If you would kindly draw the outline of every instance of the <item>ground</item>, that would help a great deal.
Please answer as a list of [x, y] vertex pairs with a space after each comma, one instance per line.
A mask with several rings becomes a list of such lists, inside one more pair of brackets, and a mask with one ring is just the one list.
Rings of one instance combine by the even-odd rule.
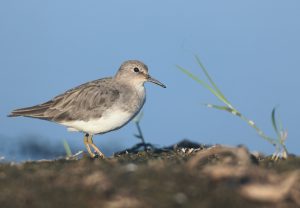
[[191, 143], [186, 141], [168, 148], [143, 151], [136, 151], [130, 150], [121, 152], [109, 158], [103, 159], [91, 159], [85, 155], [78, 158], [70, 158], [46, 161], [25, 162], [20, 164], [6, 163], [0, 164], [0, 206], [5, 208], [40, 207], [58, 208], [63, 207], [105, 207], [109, 208], [138, 207], [261, 207], [300, 207], [300, 158], [292, 155], [286, 160], [273, 161], [270, 157], [266, 157], [258, 154], [253, 155], [244, 147], [207, 146]]

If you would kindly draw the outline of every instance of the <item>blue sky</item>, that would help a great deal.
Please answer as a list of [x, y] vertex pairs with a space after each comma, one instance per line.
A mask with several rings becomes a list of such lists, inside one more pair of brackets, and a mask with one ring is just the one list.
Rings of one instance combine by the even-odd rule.
[[[12, 109], [34, 105], [46, 101], [70, 88], [91, 80], [113, 75], [124, 60], [131, 59], [139, 59], [147, 64], [151, 75], [167, 85], [167, 90], [147, 83], [147, 101], [144, 108], [144, 117], [141, 123], [147, 141], [161, 146], [175, 143], [185, 138], [201, 143], [212, 144], [217, 143], [231, 145], [244, 144], [251, 149], [271, 153], [272, 147], [256, 135], [255, 131], [237, 118], [225, 113], [203, 107], [202, 103], [219, 103], [207, 90], [192, 81], [177, 69], [176, 65], [183, 66], [203, 77], [193, 55], [198, 55], [214, 79], [227, 97], [240, 111], [253, 120], [270, 136], [275, 136], [271, 125], [270, 116], [273, 107], [277, 106], [284, 124], [290, 133], [287, 142], [288, 149], [294, 153], [300, 154], [299, 109], [300, 69], [300, 2], [295, 0], [283, 1], [276, 0], [220, 1], [181, 1], [177, 0], [157, 1], [89, 1], [59, 0], [49, 1], [22, 1], [12, 0], [0, 2], [0, 125], [1, 140], [6, 140], [7, 149], [11, 147], [8, 141], [28, 135], [44, 138], [46, 142], [59, 142], [63, 139], [67, 139], [71, 145], [84, 149], [81, 133], [68, 133], [64, 127], [48, 122], [25, 118], [7, 118], [6, 116]], [[100, 147], [108, 144], [129, 147], [137, 142], [132, 135], [136, 132], [135, 125], [131, 123], [118, 131], [95, 137], [95, 143]]]

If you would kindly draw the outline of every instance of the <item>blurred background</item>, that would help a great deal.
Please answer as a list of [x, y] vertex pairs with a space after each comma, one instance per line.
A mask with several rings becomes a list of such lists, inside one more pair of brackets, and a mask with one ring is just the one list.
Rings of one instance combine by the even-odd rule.
[[[268, 154], [273, 152], [273, 147], [258, 136], [254, 130], [237, 118], [227, 113], [204, 107], [203, 103], [220, 104], [212, 94], [177, 69], [176, 65], [182, 66], [203, 78], [204, 77], [193, 56], [198, 55], [219, 87], [236, 108], [253, 120], [267, 134], [275, 137], [271, 122], [271, 111], [274, 106], [279, 106], [278, 111], [285, 127], [289, 133], [287, 144], [289, 152], [300, 154], [299, 110], [300, 102], [299, 94], [300, 26], [300, 2], [296, 0], [284, 1], [275, 0], [221, 1], [189, 1], [169, 0], [156, 2], [132, 0], [124, 1], [106, 1], [50, 0], [46, 1], [30, 0], [0, 1], [0, 156], [8, 160], [18, 160], [38, 159], [64, 154], [63, 139], [67, 140], [73, 151], [84, 149], [82, 133], [68, 133], [65, 127], [52, 123], [35, 119], [23, 118], [6, 118], [10, 111], [16, 108], [31, 106], [46, 101], [70, 88], [91, 80], [114, 75], [121, 63], [128, 59], [137, 59], [147, 63], [151, 75], [167, 85], [166, 89], [147, 83], [147, 101], [143, 109], [144, 115], [141, 125], [146, 141], [161, 146], [174, 144], [185, 138], [199, 143], [236, 145], [243, 144], [253, 151], [261, 151]], [[120, 130], [95, 137], [94, 142], [107, 154], [130, 147], [139, 141], [133, 135], [137, 130], [132, 122]]]

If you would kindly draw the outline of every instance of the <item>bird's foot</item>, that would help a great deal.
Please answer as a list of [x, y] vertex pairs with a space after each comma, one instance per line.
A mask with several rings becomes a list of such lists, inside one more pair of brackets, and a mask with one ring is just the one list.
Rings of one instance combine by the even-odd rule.
[[95, 159], [99, 158], [104, 159], [105, 158], [104, 154], [100, 155], [99, 155], [95, 150], [93, 155], [91, 155], [91, 158]]
[[[105, 158], [104, 154], [103, 154], [93, 142], [92, 137], [92, 135], [86, 134], [84, 138], [84, 143], [88, 151], [88, 154], [89, 152], [91, 158]], [[91, 149], [92, 147], [93, 151]]]

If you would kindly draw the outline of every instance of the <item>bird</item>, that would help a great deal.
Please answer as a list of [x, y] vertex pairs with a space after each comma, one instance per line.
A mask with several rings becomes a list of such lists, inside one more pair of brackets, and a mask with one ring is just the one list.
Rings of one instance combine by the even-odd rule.
[[13, 110], [8, 116], [11, 117], [16, 117], [20, 116], [41, 119], [57, 123], [67, 127], [68, 131], [76, 131], [84, 133], [84, 143], [91, 158], [99, 157], [104, 158], [105, 156], [93, 142], [93, 136], [113, 131], [119, 129], [131, 121], [141, 110], [146, 100], [146, 92], [144, 82], [151, 82], [165, 88], [167, 87], [149, 74], [147, 65], [140, 61], [136, 60], [129, 60], [122, 63], [115, 75], [111, 77], [102, 78], [82, 84], [67, 91], [57, 96], [46, 102], [30, 107], [21, 108]]

